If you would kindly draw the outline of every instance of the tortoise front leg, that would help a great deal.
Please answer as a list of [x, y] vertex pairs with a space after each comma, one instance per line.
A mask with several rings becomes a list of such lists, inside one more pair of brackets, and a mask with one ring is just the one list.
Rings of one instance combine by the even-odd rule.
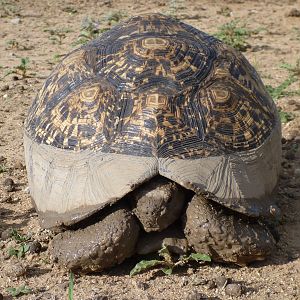
[[274, 247], [275, 242], [273, 237], [267, 228], [263, 225], [258, 223], [257, 219], [251, 219], [221, 206], [198, 195], [195, 195], [189, 204], [186, 212], [185, 223], [185, 234], [190, 246], [194, 248], [195, 251], [210, 254], [215, 261], [232, 262], [242, 266], [253, 261], [260, 260], [264, 260]]

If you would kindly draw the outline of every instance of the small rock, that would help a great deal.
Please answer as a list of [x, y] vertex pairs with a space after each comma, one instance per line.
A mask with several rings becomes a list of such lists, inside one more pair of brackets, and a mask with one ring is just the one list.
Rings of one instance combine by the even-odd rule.
[[32, 241], [34, 242], [30, 243], [29, 248], [29, 252], [33, 254], [34, 253], [40, 253], [42, 248], [41, 243], [37, 241]]
[[294, 8], [290, 10], [287, 14], [288, 17], [300, 17], [300, 11], [297, 9]]
[[11, 278], [18, 278], [23, 276], [27, 273], [27, 269], [26, 266], [25, 266], [19, 262], [15, 260], [13, 261], [12, 261], [10, 265], [4, 270], [5, 275]]
[[10, 178], [6, 178], [3, 183], [4, 189], [8, 192], [13, 192], [15, 189], [15, 185], [14, 181]]
[[242, 295], [242, 288], [240, 284], [235, 284], [231, 283], [233, 284], [229, 284], [225, 287], [225, 291], [226, 295], [236, 297], [238, 297]]
[[185, 300], [201, 300], [208, 299], [208, 298], [205, 294], [201, 293], [200, 294], [197, 290], [193, 290], [191, 291], [186, 295]]
[[255, 46], [250, 50], [253, 52], [257, 52], [267, 50], [273, 49], [268, 45], [257, 45]]
[[196, 286], [201, 285], [206, 285], [208, 282], [208, 280], [204, 278], [200, 277], [196, 275], [194, 275], [192, 281], [192, 285]]
[[1, 91], [5, 91], [9, 90], [9, 85], [5, 84], [7, 85], [5, 85], [1, 87]]
[[187, 278], [185, 277], [183, 277], [182, 280], [181, 285], [182, 287], [187, 286], [189, 282]]
[[93, 300], [108, 300], [109, 298], [105, 295], [96, 295], [96, 296], [91, 299]]
[[3, 300], [4, 298], [3, 294], [0, 293], [0, 300]]
[[2, 200], [0, 202], [5, 203], [11, 203], [12, 201], [12, 197], [10, 196], [4, 196], [4, 198], [2, 198]]
[[215, 277], [215, 281], [214, 279], [216, 285], [218, 288], [222, 288], [222, 289], [227, 285], [229, 281], [228, 278], [227, 278], [224, 276], [220, 276], [216, 278]]
[[136, 288], [141, 290], [145, 290], [149, 288], [149, 285], [146, 283], [139, 281], [134, 281], [133, 283]]
[[2, 240], [6, 240], [10, 238], [12, 233], [12, 228], [8, 228], [1, 233], [1, 238]]
[[210, 289], [215, 289], [217, 287], [215, 282], [213, 280], [209, 280], [207, 283], [207, 288]]
[[23, 170], [24, 168], [24, 164], [23, 166], [22, 162], [18, 161], [14, 164], [14, 168], [19, 170]]
[[21, 24], [19, 23], [21, 22], [20, 18], [15, 18], [11, 20], [11, 23], [15, 25]]
[[30, 194], [30, 189], [28, 185], [24, 190], [25, 193]]
[[66, 290], [68, 288], [69, 284], [69, 283], [70, 282], [66, 281], [64, 282], [63, 282], [60, 284], [59, 285], [60, 288], [64, 290]]

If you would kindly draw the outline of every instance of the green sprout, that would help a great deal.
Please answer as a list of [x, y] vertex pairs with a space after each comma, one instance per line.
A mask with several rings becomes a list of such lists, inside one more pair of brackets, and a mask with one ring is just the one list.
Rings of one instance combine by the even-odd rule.
[[7, 292], [9, 292], [12, 297], [17, 297], [31, 293], [33, 291], [30, 288], [24, 285], [23, 286], [15, 288], [9, 287], [11, 288], [7, 288]]
[[74, 274], [71, 272], [70, 271], [69, 280], [68, 296], [68, 298], [69, 300], [73, 300], [73, 296], [74, 284]]
[[167, 247], [163, 246], [161, 250], [159, 250], [158, 254], [163, 259], [159, 260], [143, 260], [136, 264], [134, 268], [130, 271], [130, 276], [133, 276], [156, 266], [160, 266], [160, 270], [165, 274], [168, 275], [172, 274], [173, 270], [175, 267], [184, 265], [190, 261], [197, 261], [210, 262], [212, 258], [208, 255], [200, 253], [192, 253], [189, 255], [181, 255], [177, 261], [174, 260], [171, 255]]
[[215, 35], [216, 37], [228, 45], [232, 46], [233, 47], [238, 50], [243, 51], [247, 50], [250, 46], [247, 42], [246, 39], [250, 37], [251, 33], [251, 31], [245, 27], [245, 24], [240, 24], [240, 20], [237, 19], [227, 23], [218, 28], [219, 30]]

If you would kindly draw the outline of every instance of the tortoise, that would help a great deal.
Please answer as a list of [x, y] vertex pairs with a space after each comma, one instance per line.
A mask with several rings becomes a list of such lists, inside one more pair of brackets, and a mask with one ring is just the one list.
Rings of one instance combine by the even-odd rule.
[[272, 195], [276, 187], [281, 163], [281, 126], [276, 107], [256, 71], [241, 53], [217, 39], [189, 25], [162, 14], [147, 14], [132, 17], [67, 55], [47, 79], [30, 108], [25, 124], [24, 145], [30, 191], [43, 228], [60, 228], [61, 232], [53, 240], [50, 248], [53, 259], [73, 270], [82, 271], [98, 271], [120, 263], [137, 252], [144, 254], [155, 250], [163, 243], [168, 243], [176, 254], [192, 250], [207, 253], [216, 261], [232, 262], [243, 266], [252, 261], [265, 259], [274, 247], [275, 241], [266, 223], [280, 214]]

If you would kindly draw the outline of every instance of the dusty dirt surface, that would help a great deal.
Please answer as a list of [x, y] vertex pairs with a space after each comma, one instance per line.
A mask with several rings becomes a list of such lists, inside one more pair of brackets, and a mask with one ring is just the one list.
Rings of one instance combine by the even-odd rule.
[[[300, 87], [300, 73], [299, 69], [292, 72], [280, 66], [285, 63], [295, 65], [300, 57], [300, 1], [285, 0], [275, 1], [244, 1], [240, 0], [220, 1], [127, 1], [117, 1], [113, 0], [95, 1], [30, 0], [26, 1], [0, 0], [0, 169], [0, 292], [6, 300], [11, 298], [8, 288], [17, 288], [25, 285], [32, 290], [30, 294], [21, 295], [21, 299], [68, 299], [69, 272], [52, 263], [48, 254], [48, 243], [52, 236], [51, 232], [41, 229], [28, 192], [26, 174], [24, 164], [22, 140], [23, 124], [28, 108], [42, 84], [60, 58], [74, 48], [73, 44], [78, 38], [82, 21], [86, 16], [100, 21], [112, 12], [123, 11], [129, 16], [142, 13], [157, 12], [172, 14], [183, 21], [211, 34], [218, 32], [218, 27], [238, 18], [253, 32], [246, 42], [251, 45], [244, 54], [255, 67], [266, 84], [277, 87], [293, 73], [293, 82], [285, 91], [290, 91], [277, 100], [278, 107], [284, 111], [292, 113], [292, 120], [283, 125], [283, 161], [279, 187], [275, 196], [282, 211], [282, 219], [273, 231], [278, 241], [276, 250], [268, 260], [242, 268], [234, 266], [214, 263], [201, 265], [195, 264], [180, 268], [173, 275], [165, 276], [158, 272], [152, 271], [132, 277], [129, 276], [130, 270], [140, 258], [132, 259], [109, 271], [92, 275], [75, 275], [73, 299], [290, 299], [300, 299], [300, 133], [300, 96], [296, 92]], [[7, 236], [8, 228], [13, 228], [30, 237], [34, 243], [25, 240], [23, 248], [12, 238]], [[22, 76], [22, 68], [14, 68], [20, 65], [21, 58], [29, 58], [28, 69]], [[24, 257], [18, 258], [8, 254], [10, 248], [16, 248], [20, 254], [26, 252]], [[226, 277], [233, 283], [226, 286]], [[30, 244], [30, 251], [26, 251], [26, 244]], [[4, 76], [10, 71], [18, 72]]]

